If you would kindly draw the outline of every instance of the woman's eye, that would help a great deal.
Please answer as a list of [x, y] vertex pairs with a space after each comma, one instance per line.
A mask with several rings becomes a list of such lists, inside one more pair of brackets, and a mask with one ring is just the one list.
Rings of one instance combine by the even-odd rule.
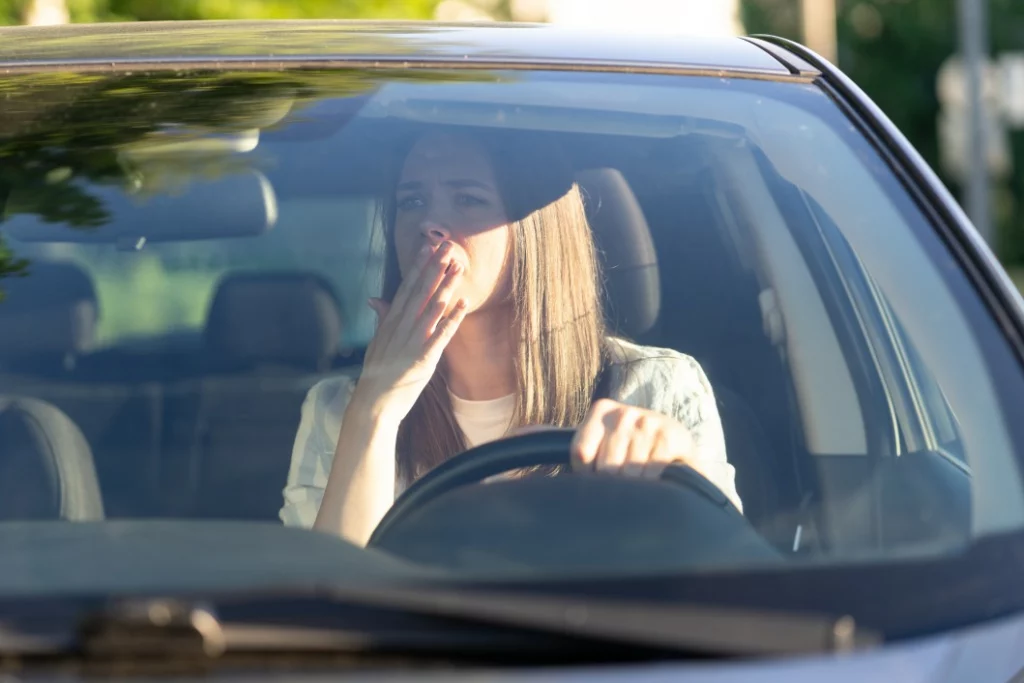
[[456, 197], [456, 202], [459, 206], [468, 207], [484, 206], [488, 203], [486, 199], [467, 194], [461, 194]]
[[401, 211], [409, 211], [418, 209], [424, 206], [424, 202], [420, 196], [408, 196], [407, 197], [399, 198], [397, 202], [397, 208]]

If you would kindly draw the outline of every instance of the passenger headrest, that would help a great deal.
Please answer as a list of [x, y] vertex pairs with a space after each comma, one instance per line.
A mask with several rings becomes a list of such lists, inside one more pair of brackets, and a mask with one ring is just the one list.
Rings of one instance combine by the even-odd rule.
[[593, 232], [605, 280], [605, 304], [609, 322], [613, 331], [634, 338], [650, 330], [657, 320], [660, 309], [660, 281], [656, 253], [646, 219], [634, 194], [621, 173], [614, 169], [592, 169], [577, 173], [577, 181], [583, 196], [589, 223]]
[[209, 311], [205, 334], [206, 347], [216, 356], [235, 364], [256, 365], [286, 365], [313, 371], [325, 370], [338, 352], [341, 340], [342, 324], [338, 303], [328, 283], [320, 277], [305, 273], [283, 273], [279, 274], [231, 274], [220, 282]]
[[0, 302], [0, 354], [8, 357], [79, 354], [91, 350], [94, 344], [98, 310], [97, 300], [91, 279], [82, 269], [71, 263], [44, 263], [34, 262], [29, 265], [26, 277], [4, 278], [0, 283], [0, 288], [6, 295]]

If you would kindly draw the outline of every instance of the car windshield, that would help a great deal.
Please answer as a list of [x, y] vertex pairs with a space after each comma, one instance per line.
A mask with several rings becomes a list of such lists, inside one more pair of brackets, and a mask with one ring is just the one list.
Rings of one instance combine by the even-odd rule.
[[[1024, 527], [1024, 487], [1008, 399], [1022, 395], [1021, 369], [996, 321], [936, 224], [875, 144], [818, 81], [781, 77], [465, 69], [352, 69], [23, 72], [0, 78], [0, 537], [24, 549], [37, 532], [48, 543], [91, 543], [97, 528], [131, 529], [172, 545], [191, 533], [202, 536], [204, 551], [244, 554], [246, 578], [262, 583], [313, 576], [351, 584], [403, 573], [484, 579], [634, 576], [863, 565], [959, 555], [985, 538]], [[74, 569], [76, 585], [144, 585], [128, 577], [155, 571], [143, 553], [124, 552], [115, 571], [95, 557]], [[69, 574], [1, 565], [0, 593], [63, 591]], [[201, 586], [222, 570], [193, 556], [158, 578]], [[587, 447], [550, 427], [570, 427], [612, 424]], [[327, 562], [334, 547], [367, 561]]]

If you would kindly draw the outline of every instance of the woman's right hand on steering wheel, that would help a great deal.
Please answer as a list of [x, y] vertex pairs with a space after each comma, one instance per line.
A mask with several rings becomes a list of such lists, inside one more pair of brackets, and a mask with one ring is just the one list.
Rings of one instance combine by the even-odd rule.
[[391, 304], [379, 299], [371, 299], [369, 303], [378, 316], [378, 329], [366, 351], [362, 373], [353, 396], [374, 417], [396, 425], [406, 417], [434, 373], [444, 351], [465, 316], [467, 305], [464, 299], [452, 300], [465, 267], [451, 258], [452, 244], [446, 241], [437, 246], [428, 244], [423, 247], [412, 270], [403, 279]]

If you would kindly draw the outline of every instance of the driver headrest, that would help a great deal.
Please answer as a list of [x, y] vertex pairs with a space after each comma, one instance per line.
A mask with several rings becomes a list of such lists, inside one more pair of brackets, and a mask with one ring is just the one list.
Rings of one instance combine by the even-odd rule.
[[7, 357], [73, 355], [89, 351], [93, 348], [98, 317], [98, 304], [92, 281], [82, 269], [71, 263], [49, 263], [33, 262], [28, 266], [27, 276], [4, 278], [0, 283], [4, 296], [0, 301], [0, 354]]
[[593, 233], [605, 281], [605, 303], [608, 320], [613, 332], [635, 338], [650, 330], [657, 320], [660, 308], [660, 284], [657, 258], [647, 221], [633, 192], [620, 172], [614, 169], [603, 168], [580, 171], [576, 176], [584, 201], [588, 220]]
[[205, 334], [206, 347], [215, 355], [236, 364], [253, 365], [283, 365], [314, 371], [326, 369], [338, 352], [341, 340], [342, 324], [338, 303], [329, 284], [318, 276], [306, 273], [281, 273], [277, 274], [235, 274], [225, 277], [219, 284], [209, 311]]

